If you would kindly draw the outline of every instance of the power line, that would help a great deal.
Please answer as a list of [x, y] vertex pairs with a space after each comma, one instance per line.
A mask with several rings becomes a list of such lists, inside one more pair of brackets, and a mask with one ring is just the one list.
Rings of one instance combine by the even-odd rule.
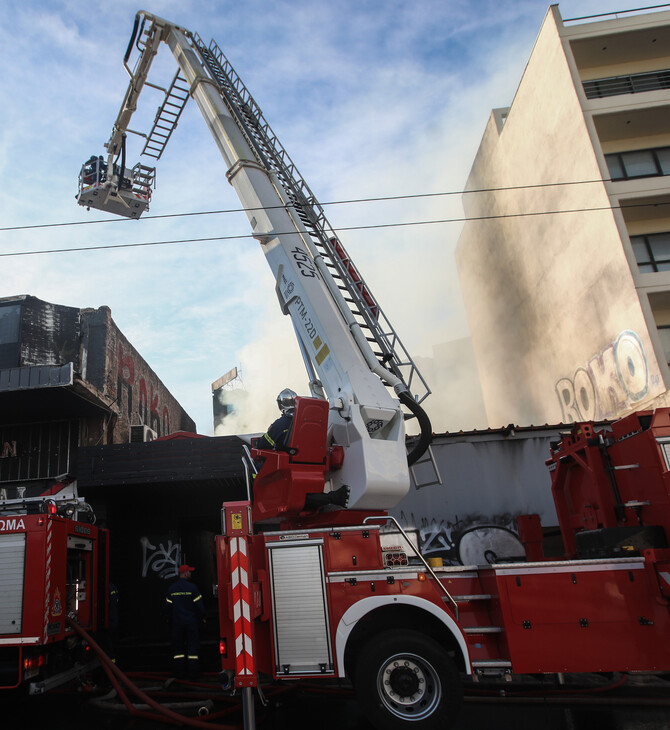
[[[385, 223], [334, 228], [336, 233], [349, 231], [431, 225], [477, 221], [564, 214], [569, 213], [579, 213], [617, 210], [622, 210], [622, 206], [605, 206], [547, 211], [542, 211], [484, 216], [480, 216], [394, 223]], [[252, 234], [242, 234], [238, 235], [141, 242], [111, 244], [30, 251], [0, 253], [0, 257], [10, 257], [103, 250], [126, 248], [223, 241], [251, 239], [256, 237]], [[626, 208], [654, 206], [658, 204], [649, 203], [632, 206], [623, 206]], [[275, 236], [296, 234], [296, 230], [283, 233], [274, 233]]]
[[[572, 181], [487, 188], [469, 190], [447, 191], [431, 193], [408, 194], [395, 196], [386, 196], [339, 200], [320, 203], [322, 207], [329, 206], [425, 198], [484, 193], [509, 191], [601, 183], [611, 181], [607, 179], [593, 179], [595, 180]], [[236, 208], [206, 211], [165, 214], [145, 216], [139, 219], [131, 219], [120, 217], [96, 220], [62, 222], [0, 227], [0, 232], [89, 225], [108, 223], [155, 220], [161, 219], [187, 217], [246, 212], [254, 212], [265, 208], [248, 208], [241, 207]], [[271, 206], [264, 209], [280, 208], [284, 206]]]

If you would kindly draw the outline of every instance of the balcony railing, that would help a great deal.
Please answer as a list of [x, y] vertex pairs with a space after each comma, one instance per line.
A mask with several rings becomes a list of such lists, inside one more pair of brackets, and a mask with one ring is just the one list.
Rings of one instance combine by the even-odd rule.
[[602, 98], [625, 94], [631, 94], [670, 88], [670, 69], [658, 71], [597, 79], [583, 82], [583, 88], [588, 99]]

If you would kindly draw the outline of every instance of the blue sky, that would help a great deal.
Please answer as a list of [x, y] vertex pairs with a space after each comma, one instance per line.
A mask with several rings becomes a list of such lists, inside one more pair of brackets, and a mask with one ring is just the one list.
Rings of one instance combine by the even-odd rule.
[[[79, 167], [92, 154], [102, 154], [129, 80], [121, 64], [136, 12], [140, 7], [216, 40], [258, 103], [278, 137], [320, 202], [461, 190], [492, 108], [510, 104], [548, 6], [541, 0], [386, 0], [298, 0], [221, 2], [197, 0], [164, 1], [142, 6], [123, 0], [112, 2], [5, 0], [0, 5], [0, 171], [4, 184], [0, 190], [0, 227], [98, 220], [109, 216], [77, 206], [75, 198]], [[236, 365], [253, 402], [251, 430], [263, 430], [275, 413], [274, 396], [284, 385], [306, 394], [307, 384], [289, 321], [279, 313], [268, 266], [253, 239], [231, 241], [0, 258], [0, 296], [31, 294], [47, 301], [77, 307], [110, 306], [114, 320], [196, 422], [200, 433], [212, 433], [211, 382]], [[468, 336], [453, 258], [459, 223], [342, 232], [341, 238], [408, 349], [416, 356], [431, 357], [433, 345]], [[158, 184], [149, 214], [157, 215], [238, 208], [239, 204], [225, 176], [225, 167], [194, 103], [190, 102], [158, 166]], [[0, 232], [0, 252], [249, 234], [244, 213]], [[463, 217], [458, 195], [401, 201], [326, 206], [327, 216], [334, 228]], [[564, 18], [621, 9], [609, 2], [571, 0], [558, 5]], [[160, 100], [158, 93], [146, 89], [132, 128], [147, 131]], [[168, 82], [175, 64], [166, 46], [156, 60], [154, 82]], [[437, 397], [431, 413], [436, 432], [446, 428]], [[128, 162], [139, 160], [140, 142], [129, 139]]]

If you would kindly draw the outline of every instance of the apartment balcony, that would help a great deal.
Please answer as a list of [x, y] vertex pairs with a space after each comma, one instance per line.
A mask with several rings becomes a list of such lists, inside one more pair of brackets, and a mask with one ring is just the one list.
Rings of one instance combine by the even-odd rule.
[[581, 82], [587, 99], [595, 99], [628, 94], [635, 94], [659, 90], [670, 89], [670, 69], [665, 69], [657, 71], [596, 79]]
[[664, 12], [651, 15], [633, 17], [607, 22], [568, 27], [564, 28], [564, 35], [570, 39], [570, 47], [582, 82], [644, 74], [670, 68], [670, 13]]

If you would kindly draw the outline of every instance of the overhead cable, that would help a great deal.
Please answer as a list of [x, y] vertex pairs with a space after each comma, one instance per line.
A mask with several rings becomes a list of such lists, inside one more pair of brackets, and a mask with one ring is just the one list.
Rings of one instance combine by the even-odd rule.
[[[528, 217], [574, 213], [581, 213], [627, 209], [634, 207], [657, 206], [658, 204], [649, 203], [632, 206], [610, 206], [516, 213], [485, 216], [478, 216], [392, 223], [386, 223], [341, 227], [332, 230], [336, 233], [351, 231], [431, 225]], [[0, 253], [0, 257], [13, 257], [35, 255], [129, 248], [219, 241], [242, 240], [255, 238], [254, 234], [240, 234], [236, 235], [142, 242], [107, 244], [100, 245], [26, 251], [20, 251]], [[274, 233], [274, 236], [288, 235], [295, 234], [295, 230], [282, 233]]]
[[[448, 191], [362, 198], [331, 201], [319, 203], [322, 207], [329, 206], [412, 199], [507, 191], [601, 183], [611, 181], [607, 179], [594, 179], [596, 180], [571, 181], [476, 189], [470, 190]], [[134, 219], [119, 217], [95, 220], [35, 224], [0, 227], [0, 232], [88, 225], [143, 220], [141, 221], [187, 217], [246, 212], [253, 212], [265, 209], [273, 209], [273, 205], [266, 208], [234, 208], [217, 210], [164, 214], [143, 216], [139, 219]]]

